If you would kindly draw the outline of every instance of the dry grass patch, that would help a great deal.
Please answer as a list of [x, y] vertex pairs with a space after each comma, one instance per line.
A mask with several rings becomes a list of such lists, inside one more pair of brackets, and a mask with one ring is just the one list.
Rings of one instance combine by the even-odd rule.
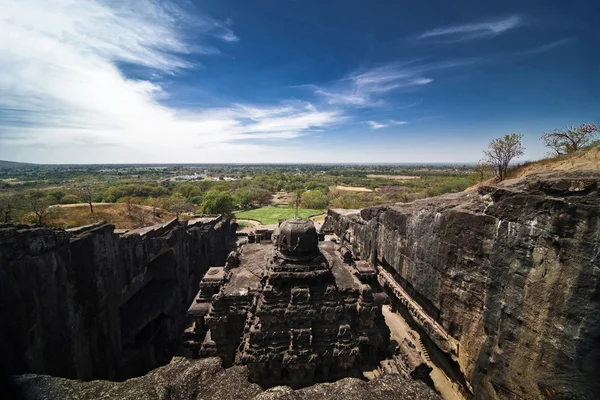
[[600, 169], [600, 145], [596, 145], [591, 147], [585, 148], [571, 154], [558, 156], [524, 164], [509, 172], [508, 179], [520, 178], [534, 173], [538, 173], [558, 171], [595, 170]]
[[343, 186], [339, 185], [332, 188], [335, 190], [345, 191], [362, 192], [373, 192], [373, 190], [365, 187], [359, 187]]
[[419, 176], [399, 175], [385, 175], [369, 174], [368, 173], [367, 178], [375, 179], [379, 178], [384, 179], [401, 180], [401, 181], [405, 180], [418, 179], [422, 178]]
[[157, 210], [157, 217], [153, 216], [151, 207], [133, 204], [130, 217], [126, 204], [122, 203], [102, 203], [100, 204], [94, 204], [94, 213], [92, 214], [87, 204], [79, 204], [64, 206], [53, 206], [53, 211], [45, 221], [45, 225], [55, 227], [66, 228], [70, 228], [87, 225], [102, 221], [106, 221], [114, 225], [118, 229], [129, 229], [161, 223], [168, 221], [174, 218], [175, 214], [161, 210]]
[[271, 204], [276, 206], [280, 205], [284, 205], [295, 204], [296, 198], [295, 194], [291, 192], [277, 192], [272, 195]]

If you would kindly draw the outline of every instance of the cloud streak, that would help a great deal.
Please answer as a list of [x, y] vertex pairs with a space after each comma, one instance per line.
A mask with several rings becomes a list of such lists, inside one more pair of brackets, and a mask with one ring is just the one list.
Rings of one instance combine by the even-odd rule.
[[372, 107], [381, 105], [385, 103], [383, 97], [389, 92], [423, 86], [433, 82], [433, 78], [422, 75], [433, 66], [420, 65], [410, 66], [413, 62], [408, 63], [391, 63], [383, 66], [356, 72], [325, 87], [314, 85], [305, 85], [329, 104], [334, 105], [361, 107]]
[[523, 24], [521, 16], [511, 16], [507, 18], [499, 20], [461, 25], [452, 26], [430, 30], [419, 35], [416, 39], [442, 38], [460, 41], [465, 40], [481, 38], [492, 37], [516, 28]]
[[559, 40], [539, 46], [535, 48], [519, 53], [522, 55], [534, 55], [543, 53], [554, 49], [555, 48], [559, 47], [572, 41], [572, 38], [564, 38]]
[[[227, 107], [202, 109], [193, 112], [171, 108], [161, 103], [170, 96], [168, 91], [157, 82], [128, 78], [117, 66], [123, 62], [147, 68], [159, 74], [175, 74], [195, 66], [184, 57], [192, 53], [209, 55], [220, 52], [212, 42], [233, 43], [239, 40], [228, 25], [201, 14], [192, 17], [173, 3], [164, 1], [125, 1], [117, 3], [90, 0], [78, 2], [63, 0], [4, 1], [0, 26], [0, 52], [3, 56], [0, 62], [0, 158], [10, 158], [33, 149], [44, 159], [48, 160], [47, 148], [52, 148], [52, 160], [75, 160], [78, 156], [89, 162], [115, 162], [151, 160], [159, 155], [177, 154], [177, 160], [191, 162], [204, 160], [198, 148], [217, 147], [239, 140], [287, 140], [310, 133], [314, 129], [324, 127], [344, 121], [344, 116], [337, 110], [318, 110], [310, 103], [294, 101], [281, 105], [258, 106], [233, 104]], [[181, 25], [193, 26], [197, 40], [191, 45], [181, 31]]]
[[393, 125], [401, 125], [408, 124], [408, 122], [406, 121], [388, 120], [385, 122], [379, 122], [371, 120], [366, 122], [371, 126], [372, 129], [376, 130], [386, 128]]

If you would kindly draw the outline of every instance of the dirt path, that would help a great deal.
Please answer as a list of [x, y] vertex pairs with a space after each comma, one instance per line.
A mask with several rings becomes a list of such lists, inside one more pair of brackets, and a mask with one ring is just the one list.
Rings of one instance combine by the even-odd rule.
[[[75, 203], [73, 204], [58, 204], [54, 205], [57, 206], [61, 208], [68, 208], [85, 207], [89, 207], [89, 203]], [[111, 206], [118, 203], [98, 203], [94, 202], [92, 203], [93, 207], [104, 207]]]
[[[384, 305], [382, 310], [386, 323], [390, 329], [391, 333], [391, 339], [395, 340], [400, 344], [406, 337], [416, 346], [424, 356], [427, 350], [423, 349], [419, 341], [414, 339], [419, 337], [417, 332], [411, 329], [401, 315], [396, 313], [392, 312], [389, 305]], [[430, 375], [434, 383], [435, 388], [437, 389], [445, 400], [465, 400], [444, 372], [431, 361], [426, 361], [429, 366], [433, 369]], [[422, 358], [427, 359], [427, 357]]]

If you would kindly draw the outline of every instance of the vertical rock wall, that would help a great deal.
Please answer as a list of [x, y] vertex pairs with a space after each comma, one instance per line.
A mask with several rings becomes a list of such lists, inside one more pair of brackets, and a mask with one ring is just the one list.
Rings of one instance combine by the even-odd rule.
[[568, 398], [591, 398], [590, 393], [598, 393], [597, 371], [600, 367], [600, 196], [598, 190], [600, 179], [597, 173], [584, 175], [531, 177], [510, 187], [483, 187], [479, 191], [448, 195], [407, 204], [367, 209], [353, 213], [331, 210], [325, 225], [341, 237], [345, 235], [362, 258], [380, 265], [422, 308], [427, 315], [441, 325], [459, 344], [455, 356], [477, 399], [496, 398]]
[[216, 218], [179, 222], [175, 220], [166, 224], [128, 232], [122, 235], [116, 234], [112, 225], [102, 224], [68, 231], [24, 226], [0, 226], [0, 352], [6, 372], [17, 374], [29, 372], [81, 379], [123, 379], [142, 374], [159, 365], [167, 363], [178, 346], [188, 306], [193, 299], [200, 279], [209, 266], [222, 265], [227, 253], [227, 240], [230, 234], [229, 222]]

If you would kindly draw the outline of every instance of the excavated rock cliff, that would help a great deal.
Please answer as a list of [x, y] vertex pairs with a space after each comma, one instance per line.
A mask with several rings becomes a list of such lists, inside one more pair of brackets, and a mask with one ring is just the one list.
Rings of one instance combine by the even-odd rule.
[[38, 375], [24, 375], [16, 378], [13, 388], [14, 396], [26, 399], [59, 399], [64, 400], [129, 399], [133, 400], [156, 399], [171, 399], [184, 400], [207, 399], [233, 400], [242, 399], [267, 400], [332, 400], [336, 399], [353, 400], [436, 400], [440, 397], [422, 382], [404, 379], [399, 375], [385, 375], [368, 383], [355, 378], [346, 378], [336, 382], [319, 384], [300, 390], [294, 390], [285, 386], [279, 386], [263, 391], [258, 385], [249, 382], [246, 367], [233, 367], [222, 370], [220, 358], [190, 359], [175, 357], [169, 365], [157, 369], [144, 376], [121, 382], [98, 381], [84, 382]]
[[67, 231], [27, 226], [0, 226], [0, 351], [4, 373], [17, 374], [30, 372], [80, 379], [124, 379], [142, 374], [157, 366], [168, 363], [179, 343], [188, 306], [193, 299], [199, 281], [209, 266], [222, 264], [227, 254], [227, 239], [230, 233], [229, 223], [218, 218], [180, 222], [174, 220], [166, 224], [130, 231], [121, 235], [114, 233], [113, 225], [99, 224]]
[[600, 171], [532, 175], [497, 186], [483, 186], [476, 190], [391, 206], [369, 208], [359, 211], [330, 210], [325, 228], [350, 241], [355, 253], [379, 266], [380, 282], [403, 300], [397, 304], [433, 343], [455, 359], [477, 399], [500, 398], [596, 398], [599, 388], [597, 373], [600, 368]]

